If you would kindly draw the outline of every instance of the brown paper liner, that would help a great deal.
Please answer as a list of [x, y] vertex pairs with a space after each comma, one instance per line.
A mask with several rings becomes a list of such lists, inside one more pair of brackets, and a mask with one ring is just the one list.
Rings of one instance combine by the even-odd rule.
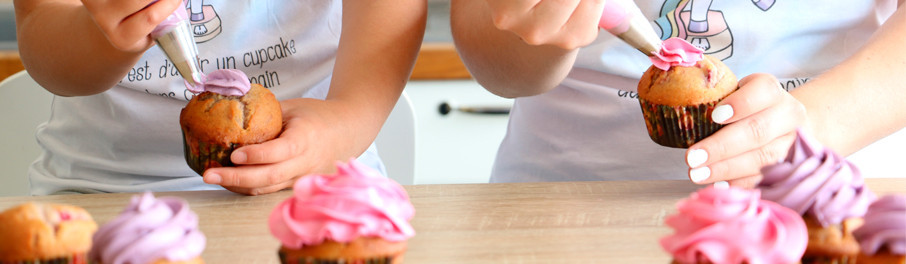
[[57, 258], [47, 259], [22, 260], [16, 261], [4, 261], [0, 260], [0, 264], [88, 264], [87, 253], [78, 253], [70, 256]]
[[719, 101], [716, 101], [693, 106], [669, 106], [651, 103], [644, 99], [639, 98], [640, 104], [649, 134], [650, 138], [656, 143], [664, 146], [678, 148], [686, 148], [712, 134], [722, 127], [723, 125], [713, 122], [711, 118], [711, 113]]
[[215, 143], [207, 142], [199, 140], [183, 129], [183, 140], [185, 159], [190, 168], [201, 176], [206, 169], [218, 167], [230, 167], [235, 165], [230, 161], [230, 156], [234, 149], [239, 148], [241, 144], [232, 143], [226, 146]]

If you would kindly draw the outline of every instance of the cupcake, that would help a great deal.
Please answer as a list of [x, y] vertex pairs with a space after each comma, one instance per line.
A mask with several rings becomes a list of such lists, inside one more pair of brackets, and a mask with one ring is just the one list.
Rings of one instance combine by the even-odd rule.
[[721, 188], [712, 186], [701, 189], [677, 204], [678, 213], [667, 217], [665, 223], [674, 230], [674, 233], [661, 239], [659, 244], [673, 256], [673, 263], [687, 264], [704, 263], [731, 264], [756, 263], [774, 263], [779, 264], [798, 263], [806, 247], [807, 235], [805, 224], [796, 212], [770, 201], [761, 200], [759, 191], [730, 187]]
[[233, 166], [230, 157], [233, 150], [246, 145], [262, 143], [277, 137], [282, 129], [282, 111], [279, 103], [273, 94], [267, 89], [258, 84], [251, 84], [245, 74], [237, 70], [218, 70], [206, 76], [203, 84], [198, 87], [190, 87], [191, 92], [201, 92], [192, 98], [181, 111], [180, 120], [184, 141], [184, 151], [186, 160], [189, 166], [201, 176], [207, 168]]
[[198, 228], [198, 216], [191, 211], [187, 202], [175, 197], [167, 197], [155, 198], [151, 192], [146, 193], [133, 196], [129, 205], [114, 219], [103, 225], [93, 237], [94, 246], [89, 253], [89, 258], [93, 263], [104, 264], [125, 264], [204, 263], [200, 255], [205, 248], [206, 238]]
[[293, 196], [282, 202], [269, 215], [269, 227], [271, 232], [282, 244], [278, 252], [282, 263], [401, 263], [406, 247], [406, 241], [415, 234], [409, 222], [414, 215], [414, 209], [405, 190], [397, 183], [352, 158], [347, 164], [338, 163], [338, 172], [334, 175], [311, 175], [300, 178], [293, 186]]
[[723, 126], [712, 121], [711, 114], [718, 102], [737, 89], [737, 78], [729, 68], [718, 59], [703, 54], [702, 50], [679, 38], [670, 38], [664, 42], [660, 52], [650, 58], [654, 64], [645, 71], [638, 84], [638, 97], [650, 138], [658, 144], [669, 147], [685, 148], [712, 134]]
[[763, 197], [792, 209], [802, 215], [808, 227], [809, 235], [809, 243], [802, 260], [804, 264], [813, 263], [852, 263], [859, 250], [859, 245], [851, 233], [860, 223], [869, 205], [876, 197], [867, 189], [858, 168], [833, 151], [820, 145], [800, 129], [797, 133], [797, 138], [783, 162], [762, 168], [763, 179], [758, 186], [762, 191]]
[[869, 207], [864, 217], [864, 224], [852, 233], [860, 244], [861, 250], [857, 259], [857, 263], [862, 264], [906, 264], [906, 196], [900, 195], [887, 195], [872, 203]]
[[88, 263], [86, 255], [91, 247], [91, 236], [97, 230], [97, 225], [89, 213], [80, 207], [58, 204], [28, 202], [6, 210], [0, 214], [0, 263], [64, 263], [81, 264]]

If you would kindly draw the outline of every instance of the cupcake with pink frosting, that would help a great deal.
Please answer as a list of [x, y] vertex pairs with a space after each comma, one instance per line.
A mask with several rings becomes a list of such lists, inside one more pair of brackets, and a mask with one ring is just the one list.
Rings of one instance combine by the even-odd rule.
[[861, 248], [860, 254], [857, 258], [857, 263], [874, 264], [897, 263], [901, 264], [906, 263], [906, 196], [902, 195], [887, 195], [872, 203], [864, 217], [864, 224], [852, 233], [860, 244]]
[[279, 102], [269, 90], [258, 84], [251, 84], [245, 73], [238, 70], [218, 70], [204, 76], [200, 86], [186, 86], [189, 91], [197, 93], [180, 112], [180, 124], [182, 129], [185, 159], [190, 167], [201, 176], [208, 168], [234, 166], [230, 156], [234, 149], [247, 145], [258, 144], [276, 138], [282, 130], [282, 110]]
[[778, 203], [792, 209], [802, 215], [809, 229], [809, 245], [803, 257], [803, 263], [851, 263], [860, 248], [851, 232], [860, 224], [871, 202], [875, 200], [875, 196], [864, 184], [864, 180], [857, 167], [835, 152], [822, 146], [801, 129], [797, 133], [797, 138], [783, 162], [762, 168], [763, 179], [758, 186], [762, 191], [764, 198]]
[[206, 238], [198, 228], [198, 216], [190, 210], [188, 203], [180, 198], [172, 197], [155, 198], [151, 191], [144, 194], [133, 196], [129, 205], [114, 219], [100, 227], [93, 237], [93, 246], [89, 254], [89, 259], [92, 263], [107, 264], [149, 264], [178, 263], [182, 264], [197, 263], [204, 263], [201, 256], [206, 244]]
[[685, 148], [712, 134], [723, 126], [712, 120], [711, 113], [719, 102], [737, 89], [737, 79], [733, 72], [718, 59], [703, 54], [702, 50], [679, 38], [671, 38], [664, 41], [660, 51], [650, 58], [653, 65], [645, 71], [638, 84], [638, 97], [650, 138], [658, 144], [670, 147]]
[[796, 212], [770, 201], [762, 200], [758, 190], [750, 190], [733, 187], [711, 187], [701, 189], [677, 204], [678, 213], [668, 217], [664, 223], [674, 229], [674, 233], [660, 240], [661, 246], [673, 256], [673, 263], [688, 264], [705, 263], [728, 264], [739, 264], [772, 263], [781, 264], [798, 263], [806, 247], [807, 235], [805, 224]]
[[283, 263], [401, 263], [407, 242], [415, 233], [409, 222], [414, 215], [414, 209], [405, 190], [401, 185], [353, 159], [346, 164], [338, 163], [338, 172], [334, 175], [311, 175], [300, 178], [293, 186], [293, 196], [282, 202], [269, 215], [269, 225], [272, 235], [278, 239], [282, 245], [278, 252], [280, 258]]

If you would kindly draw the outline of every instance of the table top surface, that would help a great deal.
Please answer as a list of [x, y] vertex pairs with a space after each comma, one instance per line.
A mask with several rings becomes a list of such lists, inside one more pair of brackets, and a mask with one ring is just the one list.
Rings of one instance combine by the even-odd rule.
[[[663, 225], [664, 219], [675, 211], [675, 203], [702, 187], [684, 181], [608, 181], [600, 182], [515, 183], [493, 184], [421, 185], [406, 186], [417, 214], [411, 222], [417, 233], [409, 242], [405, 259], [407, 263], [483, 263], [669, 263], [670, 257], [659, 246], [658, 239], [671, 233], [670, 229]], [[278, 263], [277, 250], [279, 243], [268, 231], [267, 216], [276, 205], [291, 195], [290, 190], [261, 196], [244, 196], [225, 191], [156, 192], [156, 196], [176, 196], [187, 200], [200, 219], [200, 228], [209, 239], [203, 257], [207, 263]], [[101, 224], [113, 219], [128, 203], [133, 193], [67, 195], [0, 198], [0, 211], [27, 201], [66, 203], [83, 207]], [[894, 193], [906, 194], [906, 178], [890, 179], [866, 179], [867, 186], [878, 195]]]

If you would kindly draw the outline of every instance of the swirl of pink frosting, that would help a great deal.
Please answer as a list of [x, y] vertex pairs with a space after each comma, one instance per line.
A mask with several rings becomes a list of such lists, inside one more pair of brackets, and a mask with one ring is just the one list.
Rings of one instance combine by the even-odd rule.
[[673, 37], [664, 41], [659, 51], [653, 56], [649, 57], [654, 66], [664, 71], [668, 70], [673, 66], [683, 66], [688, 67], [693, 66], [704, 58], [703, 50], [680, 38]]
[[758, 186], [762, 191], [763, 197], [792, 209], [804, 216], [811, 216], [823, 226], [827, 226], [841, 223], [845, 219], [863, 216], [871, 202], [875, 199], [875, 195], [865, 187], [863, 178], [857, 167], [835, 152], [822, 146], [799, 128], [797, 138], [784, 161], [777, 164], [765, 166], [761, 170], [763, 178]]
[[[150, 34], [152, 38], [157, 38], [165, 34], [170, 31], [175, 27], [179, 25], [184, 21], [188, 21], [188, 15], [186, 9], [184, 8], [185, 4], [183, 0], [183, 5], [180, 6], [157, 26], [152, 31]], [[152, 4], [157, 2], [155, 0]]]
[[674, 229], [675, 233], [661, 239], [659, 244], [680, 263], [701, 263], [706, 260], [712, 263], [798, 263], [806, 248], [808, 237], [805, 223], [797, 213], [776, 203], [760, 199], [760, 192], [756, 190], [749, 190], [733, 187], [718, 188], [713, 186], [701, 189], [677, 204], [678, 212], [666, 219], [665, 223]]
[[251, 84], [246, 74], [240, 70], [230, 69], [220, 69], [208, 74], [204, 75], [198, 86], [192, 86], [187, 82], [185, 83], [188, 90], [194, 93], [201, 93], [207, 91], [229, 96], [243, 96], [250, 90]]
[[885, 246], [890, 254], [899, 255], [906, 255], [906, 196], [900, 195], [887, 195], [872, 203], [869, 207], [864, 217], [864, 224], [852, 233], [860, 243], [861, 251], [868, 255], [873, 255], [877, 253]]
[[181, 261], [190, 260], [199, 256], [205, 248], [206, 239], [202, 232], [197, 228], [198, 220], [197, 215], [190, 210], [187, 201], [174, 197], [163, 197], [156, 199], [150, 191], [143, 194], [133, 196], [129, 205], [114, 219], [102, 226], [93, 236], [93, 246], [89, 254], [89, 259], [95, 261], [106, 264], [151, 263], [158, 260]]
[[359, 237], [379, 237], [389, 241], [405, 241], [416, 233], [409, 223], [415, 212], [407, 193], [398, 183], [381, 175], [369, 167], [352, 158], [347, 164], [337, 162], [338, 172], [334, 175], [311, 175], [300, 178], [293, 186], [293, 196], [282, 202], [269, 215], [269, 225], [271, 233], [287, 248], [298, 249], [308, 245], [316, 245], [325, 241], [350, 242]]

